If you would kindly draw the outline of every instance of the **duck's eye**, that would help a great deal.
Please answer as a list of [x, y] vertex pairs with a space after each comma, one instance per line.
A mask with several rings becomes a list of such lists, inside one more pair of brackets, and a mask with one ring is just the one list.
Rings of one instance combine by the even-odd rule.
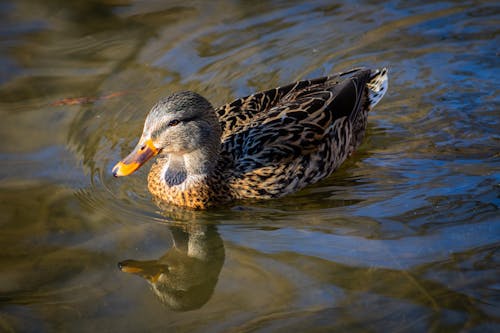
[[171, 120], [168, 124], [169, 127], [170, 125], [170, 127], [178, 125], [180, 122], [179, 120], [175, 119]]

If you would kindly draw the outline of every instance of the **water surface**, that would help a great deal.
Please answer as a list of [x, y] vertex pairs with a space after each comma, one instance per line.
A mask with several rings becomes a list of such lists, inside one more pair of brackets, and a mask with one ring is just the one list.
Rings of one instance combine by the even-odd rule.
[[[376, 332], [491, 332], [500, 330], [500, 256], [500, 124], [498, 3], [485, 1], [362, 1], [334, 4], [329, 1], [182, 1], [5, 1], [0, 4], [0, 150], [1, 157], [0, 186], [0, 332], [100, 331], [257, 332], [322, 331]], [[130, 151], [137, 141], [146, 113], [159, 97], [187, 88], [203, 94], [216, 106], [256, 91], [361, 65], [390, 68], [390, 91], [371, 114], [365, 144], [332, 177], [284, 199], [255, 203], [239, 203], [205, 212], [159, 209], [152, 201], [146, 187], [147, 166], [131, 177], [115, 180], [109, 172], [114, 163]]]

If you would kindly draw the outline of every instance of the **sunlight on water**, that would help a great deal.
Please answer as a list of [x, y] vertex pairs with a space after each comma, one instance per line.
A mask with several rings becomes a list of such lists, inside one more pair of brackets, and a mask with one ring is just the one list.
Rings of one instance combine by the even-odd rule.
[[[362, 1], [332, 5], [329, 1], [271, 1], [259, 3], [240, 1], [134, 1], [21, 1], [6, 1], [0, 5], [0, 82], [1, 148], [0, 201], [1, 213], [0, 332], [96, 331], [265, 332], [309, 331], [390, 332], [490, 332], [499, 331], [500, 155], [498, 72], [498, 5], [487, 1], [452, 1], [415, 3], [400, 1]], [[262, 202], [241, 202], [204, 212], [156, 206], [146, 188], [147, 167], [124, 179], [113, 179], [110, 168], [134, 147], [141, 132], [145, 115], [158, 98], [186, 88], [201, 93], [217, 106], [253, 92], [362, 65], [390, 68], [389, 92], [370, 115], [365, 143], [332, 177], [285, 198]]]

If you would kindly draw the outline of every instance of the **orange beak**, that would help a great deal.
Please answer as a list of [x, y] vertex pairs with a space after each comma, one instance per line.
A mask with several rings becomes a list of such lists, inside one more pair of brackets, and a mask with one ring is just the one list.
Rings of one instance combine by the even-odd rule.
[[125, 261], [118, 263], [118, 266], [121, 271], [124, 272], [133, 274], [138, 275], [148, 280], [152, 283], [156, 283], [161, 274], [168, 271], [168, 266], [159, 264], [156, 260], [146, 261], [125, 260]]
[[160, 150], [155, 147], [151, 139], [147, 139], [146, 141], [140, 140], [138, 144], [130, 154], [122, 160], [115, 165], [112, 170], [113, 176], [117, 177], [130, 175], [138, 169], [145, 163], [154, 156], [158, 154]]

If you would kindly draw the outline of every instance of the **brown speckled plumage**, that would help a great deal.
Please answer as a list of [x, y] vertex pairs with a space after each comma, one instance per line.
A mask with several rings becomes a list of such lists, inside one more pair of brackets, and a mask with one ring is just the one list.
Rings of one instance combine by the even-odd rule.
[[258, 93], [234, 101], [215, 110], [210, 105], [203, 97], [191, 92], [178, 93], [161, 100], [153, 109], [147, 119], [141, 142], [145, 138], [151, 138], [160, 155], [148, 175], [148, 186], [151, 193], [164, 202], [197, 209], [202, 209], [236, 199], [263, 199], [276, 198], [291, 193], [330, 175], [361, 143], [366, 128], [368, 111], [381, 99], [387, 89], [387, 70], [375, 71], [364, 69], [355, 69], [347, 72], [312, 80], [300, 81], [290, 85]]

